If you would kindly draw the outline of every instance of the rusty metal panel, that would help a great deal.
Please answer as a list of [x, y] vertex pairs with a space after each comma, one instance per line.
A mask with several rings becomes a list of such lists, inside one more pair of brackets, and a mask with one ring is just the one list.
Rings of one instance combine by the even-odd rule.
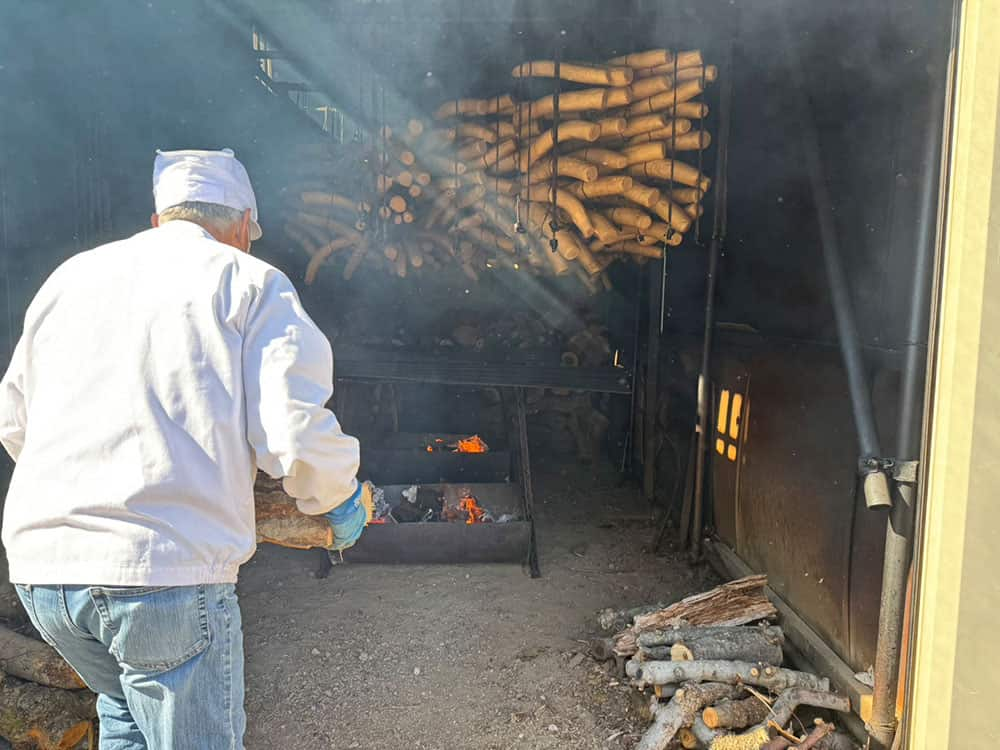
[[733, 525], [737, 527], [736, 552], [755, 569], [768, 571], [771, 586], [797, 610], [845, 659], [850, 651], [849, 607], [851, 542], [854, 519], [857, 448], [845, 380], [836, 351], [821, 348], [789, 346], [777, 351], [756, 351], [745, 358], [751, 387], [743, 450], [746, 460], [741, 470], [740, 493], [732, 500]]

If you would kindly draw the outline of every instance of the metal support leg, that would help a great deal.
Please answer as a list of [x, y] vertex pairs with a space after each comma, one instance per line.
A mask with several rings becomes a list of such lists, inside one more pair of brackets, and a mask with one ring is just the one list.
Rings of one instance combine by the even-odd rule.
[[534, 500], [527, 431], [525, 396], [523, 387], [514, 388], [515, 410], [515, 415], [518, 443], [518, 459], [521, 475], [524, 517], [530, 523], [530, 532], [528, 556], [527, 560], [531, 577], [536, 579], [541, 575], [539, 565], [533, 512]]

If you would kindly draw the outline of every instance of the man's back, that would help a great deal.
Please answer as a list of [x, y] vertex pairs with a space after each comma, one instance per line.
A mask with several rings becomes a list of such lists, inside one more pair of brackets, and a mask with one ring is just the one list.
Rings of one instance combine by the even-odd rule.
[[[235, 580], [236, 568], [252, 554], [254, 543], [252, 482], [254, 453], [249, 433], [244, 372], [247, 368], [251, 405], [259, 402], [261, 360], [268, 357], [266, 335], [258, 352], [245, 351], [246, 335], [264, 295], [275, 295], [308, 322], [287, 279], [272, 267], [219, 242], [194, 223], [176, 221], [70, 259], [46, 282], [28, 311], [22, 343], [24, 408], [29, 421], [6, 503], [3, 532], [14, 581], [69, 584], [178, 585]], [[259, 415], [250, 415], [249, 432], [261, 433]], [[265, 443], [275, 443], [274, 435], [258, 436]], [[325, 340], [318, 347], [330, 356]]]

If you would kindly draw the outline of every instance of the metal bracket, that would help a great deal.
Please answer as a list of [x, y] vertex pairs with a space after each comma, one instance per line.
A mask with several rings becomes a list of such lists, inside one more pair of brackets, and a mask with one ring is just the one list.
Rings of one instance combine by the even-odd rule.
[[916, 460], [910, 461], [893, 462], [891, 469], [891, 474], [895, 482], [906, 484], [916, 484], [918, 481], [920, 462]]

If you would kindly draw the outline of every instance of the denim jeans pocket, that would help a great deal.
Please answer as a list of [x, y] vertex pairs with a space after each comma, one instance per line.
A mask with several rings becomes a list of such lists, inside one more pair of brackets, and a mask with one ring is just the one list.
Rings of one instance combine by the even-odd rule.
[[204, 651], [211, 642], [205, 586], [183, 586], [179, 587], [91, 587], [91, 597], [105, 624], [113, 633], [110, 650], [115, 659], [124, 667], [148, 673], [164, 672], [177, 667]]

